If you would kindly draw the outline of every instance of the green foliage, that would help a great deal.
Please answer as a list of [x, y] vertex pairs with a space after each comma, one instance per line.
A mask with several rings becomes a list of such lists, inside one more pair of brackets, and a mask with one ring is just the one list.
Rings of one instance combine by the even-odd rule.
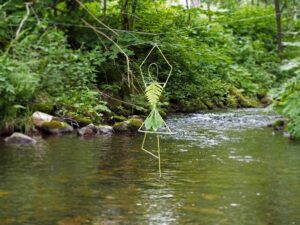
[[275, 109], [276, 107], [277, 112], [285, 116], [290, 119], [290, 120], [288, 124], [288, 129], [292, 136], [296, 138], [300, 138], [300, 75], [297, 76], [291, 79], [285, 84], [283, 86], [280, 90], [277, 90], [277, 94], [273, 96], [276, 100]]
[[[102, 112], [110, 112], [103, 101], [98, 102], [99, 98], [99, 94], [93, 90], [96, 80], [95, 70], [105, 61], [102, 51], [98, 48], [88, 52], [84, 52], [80, 50], [73, 50], [69, 49], [64, 33], [56, 29], [49, 29], [45, 31], [40, 27], [28, 34], [12, 45], [11, 52], [13, 53], [3, 54], [0, 58], [0, 91], [1, 97], [0, 99], [1, 121], [9, 120], [7, 118], [19, 116], [22, 117], [22, 111], [16, 111], [14, 107], [16, 105], [30, 106], [35, 109], [45, 106], [45, 104], [40, 104], [39, 100], [34, 100], [38, 96], [47, 93], [50, 101], [55, 101], [57, 107], [64, 103], [58, 112], [63, 115], [67, 114], [89, 116], [97, 121], [101, 120]], [[46, 105], [51, 105], [53, 109], [53, 102]]]
[[[41, 22], [37, 24], [37, 20], [32, 10], [17, 41], [14, 36], [19, 25], [26, 12], [24, 1], [14, 0], [0, 8], [0, 49], [1, 53], [0, 62], [0, 120], [25, 116], [25, 110], [14, 106], [23, 106], [31, 111], [38, 109], [54, 114], [88, 122], [99, 122], [107, 115], [111, 116], [111, 110], [120, 115], [145, 114], [149, 112], [147, 100], [152, 108], [157, 105], [157, 112], [152, 111], [147, 123], [150, 129], [155, 130], [161, 122], [161, 116], [169, 109], [168, 100], [174, 110], [187, 112], [218, 107], [254, 107], [259, 96], [264, 96], [276, 81], [283, 81], [289, 74], [279, 70], [279, 61], [276, 53], [275, 42], [276, 30], [273, 7], [260, 7], [246, 5], [242, 7], [233, 0], [219, 1], [212, 0], [227, 10], [220, 12], [209, 12], [202, 8], [187, 9], [183, 6], [168, 6], [163, 0], [155, 1], [147, 0], [138, 2], [135, 13], [129, 0], [126, 9], [122, 8], [123, 1], [108, 1], [105, 17], [100, 2], [82, 0], [86, 7], [109, 26], [116, 29], [124, 29], [127, 16], [130, 32], [117, 30], [117, 35], [101, 26], [75, 1], [60, 0], [55, 2], [48, 0], [34, 2], [33, 7]], [[168, 75], [168, 67], [159, 53], [153, 51], [150, 61], [158, 65], [158, 81], [147, 87], [146, 98], [142, 93], [142, 80], [137, 69], [154, 43], [158, 44], [173, 67], [173, 74], [162, 97], [160, 82], [164, 82]], [[112, 42], [103, 36], [98, 36], [89, 28], [82, 26], [82, 18], [98, 28], [117, 43], [129, 57], [134, 78], [136, 89], [127, 87], [127, 67], [124, 55]], [[113, 100], [105, 95], [100, 96], [98, 89], [102, 92], [118, 100]], [[295, 22], [294, 27], [299, 27], [299, 23]], [[297, 55], [295, 50], [290, 54]], [[211, 15], [210, 21], [207, 14]], [[123, 102], [133, 103], [132, 105]]]
[[152, 83], [146, 87], [146, 92], [145, 94], [149, 103], [151, 107], [152, 108], [156, 108], [158, 103], [163, 90], [163, 88], [159, 83], [155, 82]]
[[155, 132], [163, 125], [164, 121], [159, 112], [157, 109], [158, 108], [153, 108], [149, 115], [146, 119], [144, 123], [145, 125], [146, 130], [150, 131], [154, 131]]
[[244, 36], [251, 38], [252, 41], [259, 40], [263, 42], [265, 47], [269, 50], [273, 50], [275, 44], [276, 26], [274, 16], [274, 10], [272, 6], [263, 7], [259, 7], [247, 5], [246, 6], [238, 8], [234, 10], [227, 15], [217, 20], [226, 24], [225, 26], [233, 30], [234, 34], [239, 37], [246, 37]]
[[67, 92], [56, 98], [56, 104], [59, 109], [57, 112], [58, 115], [65, 117], [74, 119], [84, 117], [90, 118], [92, 122], [96, 123], [100, 123], [102, 120], [103, 114], [110, 114], [111, 112], [104, 101], [101, 101], [100, 94], [96, 91], [91, 90], [87, 88], [85, 89], [77, 89], [71, 90]]

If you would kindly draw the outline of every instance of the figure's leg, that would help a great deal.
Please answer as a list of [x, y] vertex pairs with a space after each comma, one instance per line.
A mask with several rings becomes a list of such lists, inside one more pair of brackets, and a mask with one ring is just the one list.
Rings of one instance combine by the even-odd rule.
[[158, 156], [159, 170], [159, 174], [161, 178], [161, 165], [160, 150], [160, 143], [159, 136], [157, 133], [157, 142], [158, 152]]
[[159, 157], [151, 152], [145, 149], [144, 147], [147, 135], [147, 133], [145, 133], [143, 140], [142, 146], [141, 149], [152, 156], [158, 159], [159, 159]]

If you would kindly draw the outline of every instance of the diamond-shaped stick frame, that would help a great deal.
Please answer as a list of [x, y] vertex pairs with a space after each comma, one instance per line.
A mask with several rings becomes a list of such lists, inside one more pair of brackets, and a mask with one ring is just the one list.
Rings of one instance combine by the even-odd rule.
[[[145, 80], [145, 76], [143, 72], [142, 68], [147, 61], [150, 56], [154, 50], [154, 49], [158, 49], [159, 52], [163, 58], [170, 68], [166, 81], [161, 83], [162, 85], [163, 83], [163, 90], [167, 84], [172, 73], [173, 68], [172, 66], [167, 59], [157, 44], [154, 44], [154, 45], [142, 63], [139, 68], [140, 70], [141, 75], [143, 80], [144, 86], [147, 87], [147, 82]], [[148, 75], [149, 75], [151, 79], [152, 77], [150, 73], [150, 67], [153, 65], [155, 65], [157, 69], [157, 74], [158, 72], [158, 67], [156, 63], [151, 63], [148, 67]]]

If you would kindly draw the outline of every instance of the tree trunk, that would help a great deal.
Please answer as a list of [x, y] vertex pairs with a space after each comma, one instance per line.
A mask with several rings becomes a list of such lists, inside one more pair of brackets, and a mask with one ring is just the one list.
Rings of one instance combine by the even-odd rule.
[[296, 0], [293, 0], [292, 5], [292, 29], [295, 30], [297, 19], [297, 5]]
[[121, 0], [121, 20], [122, 28], [126, 30], [130, 29], [129, 28], [129, 24], [128, 11], [128, 0]]
[[279, 56], [282, 61], [283, 58], [283, 51], [282, 36], [282, 32], [281, 17], [280, 0], [274, 0], [275, 9], [276, 17], [277, 36], [277, 47]]
[[207, 14], [210, 22], [212, 18], [211, 13], [210, 7], [211, 5], [210, 0], [207, 0]]
[[132, 0], [132, 12], [131, 14], [130, 27], [132, 31], [134, 28], [135, 19], [136, 15], [137, 1], [139, 0]]
[[191, 23], [191, 15], [189, 11], [190, 7], [189, 2], [189, 0], [186, 0], [186, 6], [188, 13], [188, 22], [187, 20], [188, 24], [189, 26]]
[[102, 4], [103, 10], [102, 8], [104, 19], [106, 16], [107, 4], [107, 0], [102, 0]]
[[53, 6], [54, 16], [57, 17], [58, 16], [57, 11], [57, 7], [56, 9], [57, 4], [57, 0], [54, 0], [53, 2]]

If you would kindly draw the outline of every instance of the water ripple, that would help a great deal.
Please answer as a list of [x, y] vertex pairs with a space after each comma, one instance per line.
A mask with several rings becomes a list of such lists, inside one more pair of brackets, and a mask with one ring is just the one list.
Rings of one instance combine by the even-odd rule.
[[182, 114], [177, 114], [168, 118], [167, 122], [171, 129], [178, 133], [171, 137], [178, 140], [186, 140], [191, 141], [195, 145], [202, 148], [211, 147], [218, 145], [227, 141], [238, 141], [238, 138], [235, 138], [234, 135], [229, 135], [233, 132], [242, 131], [240, 130], [263, 128], [280, 117], [272, 112], [267, 112], [263, 109], [237, 109], [239, 110], [215, 111], [209, 111], [190, 114], [186, 115]]

